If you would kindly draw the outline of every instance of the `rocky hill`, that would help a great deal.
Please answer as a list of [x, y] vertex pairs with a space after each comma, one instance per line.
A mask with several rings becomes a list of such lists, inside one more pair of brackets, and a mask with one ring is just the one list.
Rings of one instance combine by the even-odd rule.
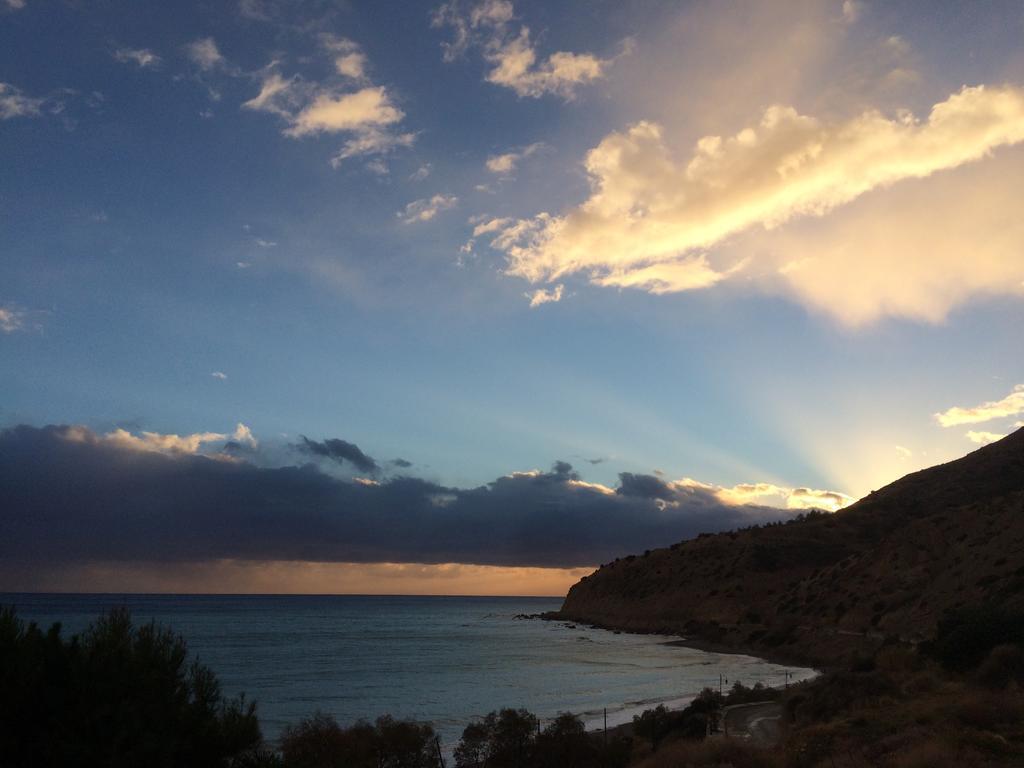
[[795, 521], [700, 537], [637, 556], [630, 556], [605, 565], [572, 587], [557, 617], [617, 629], [683, 635], [695, 645], [748, 652], [777, 659], [828, 666], [878, 646], [889, 636], [914, 643], [929, 638], [944, 610], [997, 600], [1007, 607], [1024, 607], [1024, 428], [955, 461], [910, 474], [835, 514], [813, 513]]

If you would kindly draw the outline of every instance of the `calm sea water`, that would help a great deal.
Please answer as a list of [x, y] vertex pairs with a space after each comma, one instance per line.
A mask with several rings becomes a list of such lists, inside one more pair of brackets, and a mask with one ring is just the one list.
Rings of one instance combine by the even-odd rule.
[[[666, 645], [670, 637], [622, 634], [553, 622], [519, 619], [515, 616], [558, 609], [560, 598], [317, 596], [0, 595], [0, 603], [16, 605], [20, 617], [43, 624], [61, 621], [67, 634], [80, 632], [104, 610], [127, 605], [137, 622], [157, 621], [184, 636], [192, 653], [218, 673], [225, 693], [255, 698], [265, 737], [275, 739], [283, 727], [320, 709], [345, 723], [385, 713], [432, 723], [450, 748], [470, 719], [501, 707], [525, 707], [545, 719], [565, 711], [580, 714], [593, 728], [599, 725], [606, 707], [610, 725], [628, 721], [632, 715], [659, 702], [678, 707], [705, 686], [719, 686], [719, 674], [731, 681], [782, 685], [786, 668], [743, 655], [723, 655]], [[814, 675], [813, 671], [789, 668], [795, 681]]]

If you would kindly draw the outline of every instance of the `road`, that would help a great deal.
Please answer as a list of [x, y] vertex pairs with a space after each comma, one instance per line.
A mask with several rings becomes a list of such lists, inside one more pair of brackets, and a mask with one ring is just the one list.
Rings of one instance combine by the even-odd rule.
[[781, 720], [783, 713], [781, 705], [776, 702], [761, 702], [727, 707], [724, 712], [725, 731], [730, 738], [745, 739], [763, 746], [770, 746], [778, 743], [781, 736]]

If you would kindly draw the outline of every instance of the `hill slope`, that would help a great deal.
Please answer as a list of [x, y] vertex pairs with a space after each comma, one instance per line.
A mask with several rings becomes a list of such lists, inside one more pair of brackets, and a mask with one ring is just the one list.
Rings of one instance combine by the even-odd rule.
[[631, 556], [605, 565], [572, 587], [557, 617], [618, 629], [682, 634], [696, 643], [811, 664], [830, 665], [880, 644], [887, 635], [914, 642], [930, 637], [944, 609], [997, 600], [1010, 607], [1024, 607], [1024, 433], [1023, 429], [955, 461], [910, 474], [833, 515], [814, 514], [790, 523], [698, 537], [639, 557]]

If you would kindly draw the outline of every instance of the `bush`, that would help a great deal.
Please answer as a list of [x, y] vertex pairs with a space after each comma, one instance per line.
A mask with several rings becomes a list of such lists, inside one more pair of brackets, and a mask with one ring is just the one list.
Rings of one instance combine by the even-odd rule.
[[762, 682], [757, 682], [751, 687], [747, 687], [737, 680], [724, 698], [724, 705], [732, 705], [777, 700], [782, 693], [777, 689], [766, 686]]
[[1024, 613], [1009, 611], [998, 605], [963, 608], [947, 612], [938, 623], [935, 640], [924, 649], [940, 661], [947, 669], [963, 672], [976, 668], [996, 646], [1008, 644], [1024, 645]]
[[541, 768], [589, 768], [601, 765], [601, 754], [596, 743], [586, 732], [583, 723], [575, 716], [567, 712], [558, 716], [536, 739], [533, 764]]
[[341, 727], [334, 718], [319, 712], [295, 726], [287, 726], [280, 741], [284, 768], [435, 768], [439, 765], [433, 729], [429, 725], [396, 720], [388, 716], [379, 717], [375, 724], [360, 722], [348, 728]]
[[503, 709], [467, 726], [454, 753], [456, 768], [623, 768], [629, 761], [630, 741], [613, 735], [606, 741], [603, 734], [587, 733], [583, 724], [576, 716], [566, 713], [561, 714], [539, 733], [537, 717], [525, 710]]
[[1010, 644], [1004, 644], [995, 647], [977, 669], [977, 679], [981, 684], [991, 688], [1001, 689], [1007, 687], [1011, 682], [1024, 683], [1024, 649], [1020, 645]]
[[253, 755], [261, 740], [254, 705], [241, 698], [225, 700], [214, 673], [196, 661], [190, 663], [183, 639], [153, 624], [135, 628], [127, 610], [116, 610], [102, 617], [82, 635], [63, 640], [59, 623], [44, 633], [35, 623], [24, 625], [10, 608], [0, 610], [0, 755], [5, 768], [60, 766], [188, 766], [196, 768], [216, 768]]

